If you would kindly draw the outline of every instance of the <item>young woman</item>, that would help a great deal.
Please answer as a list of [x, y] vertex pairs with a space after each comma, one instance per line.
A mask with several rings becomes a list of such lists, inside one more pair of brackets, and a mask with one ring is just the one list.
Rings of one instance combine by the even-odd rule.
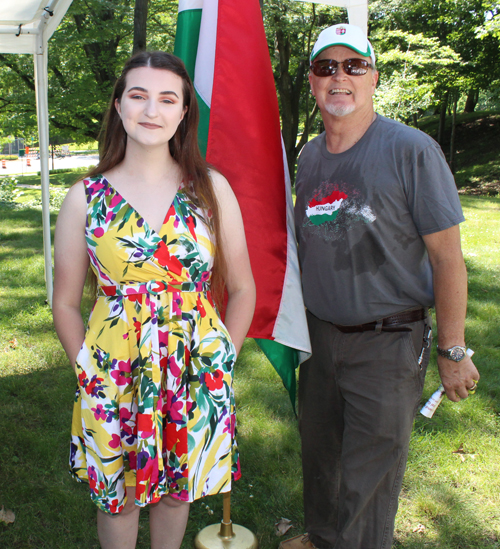
[[[57, 333], [79, 380], [73, 416], [70, 467], [74, 478], [89, 483], [91, 497], [98, 507], [97, 521], [100, 544], [105, 549], [135, 548], [140, 507], [149, 505], [152, 549], [180, 547], [191, 501], [200, 497], [230, 490], [231, 479], [240, 476], [234, 436], [235, 422], [232, 380], [234, 363], [249, 327], [254, 310], [255, 292], [239, 206], [225, 177], [206, 166], [197, 146], [198, 109], [194, 89], [181, 60], [164, 52], [143, 52], [128, 60], [115, 86], [105, 125], [105, 131], [99, 165], [69, 190], [58, 217], [55, 238], [55, 278], [53, 313]], [[86, 331], [79, 310], [89, 263], [97, 283], [97, 297]], [[220, 305], [225, 287], [228, 295], [224, 326], [213, 303]]]

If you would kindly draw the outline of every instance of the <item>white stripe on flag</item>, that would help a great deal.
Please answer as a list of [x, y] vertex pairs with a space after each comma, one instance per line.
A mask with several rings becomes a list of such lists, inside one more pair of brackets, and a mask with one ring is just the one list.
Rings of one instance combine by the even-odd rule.
[[218, 0], [204, 0], [200, 30], [197, 56], [196, 60], [194, 86], [197, 92], [206, 105], [210, 108], [211, 104], [213, 84], [216, 47], [218, 8]]
[[179, 14], [181, 11], [195, 9], [202, 9], [203, 7], [203, 0], [179, 0], [178, 9]]
[[[298, 350], [300, 364], [311, 356], [311, 347], [304, 310], [301, 288], [301, 284], [295, 230], [292, 193], [286, 153], [282, 137], [282, 145], [287, 207], [287, 265], [280, 307], [273, 332], [273, 336], [276, 342]], [[292, 325], [295, 329], [291, 330]]]

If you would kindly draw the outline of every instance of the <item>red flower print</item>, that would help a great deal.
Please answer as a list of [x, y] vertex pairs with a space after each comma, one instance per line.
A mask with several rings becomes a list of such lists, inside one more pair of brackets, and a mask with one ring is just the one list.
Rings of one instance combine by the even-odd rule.
[[181, 275], [183, 267], [181, 263], [177, 257], [171, 255], [164, 241], [161, 240], [158, 244], [157, 249], [153, 255], [157, 260], [160, 265], [168, 268], [168, 270], [177, 275]]
[[180, 458], [183, 455], [187, 454], [188, 449], [188, 445], [187, 428], [183, 428], [177, 432], [177, 436], [178, 440], [177, 441], [175, 453], [176, 453], [176, 456]]
[[136, 302], [138, 301], [142, 303], [142, 298], [143, 294], [135, 292], [133, 291], [135, 290], [128, 290], [126, 296], [129, 301]]
[[196, 305], [197, 309], [200, 314], [200, 315], [203, 319], [206, 315], [206, 311], [201, 301], [200, 293], [199, 295], [198, 293]]
[[154, 433], [153, 417], [149, 414], [143, 414], [137, 413], [137, 427], [138, 433], [142, 439], [147, 438], [153, 435]]
[[100, 387], [98, 386], [104, 381], [103, 378], [98, 378], [97, 375], [94, 375], [91, 381], [85, 387], [85, 389], [86, 393], [95, 397], [97, 396], [97, 391]]
[[114, 513], [118, 513], [122, 510], [123, 506], [124, 505], [118, 506], [118, 499], [114, 499], [109, 505], [109, 509], [111, 513], [116, 514]]
[[185, 217], [185, 221], [192, 236], [195, 241], [198, 241], [197, 236], [195, 230], [195, 221], [193, 217], [194, 216], [189, 215]]
[[108, 444], [111, 448], [117, 448], [119, 447], [121, 443], [120, 436], [117, 434], [113, 434], [111, 439]]
[[188, 445], [187, 444], [187, 428], [185, 427], [181, 428], [177, 431], [177, 424], [173, 423], [167, 423], [166, 432], [167, 446], [167, 450], [171, 451], [175, 448], [175, 453], [177, 457], [181, 457], [182, 455], [187, 454]]
[[88, 477], [90, 489], [95, 493], [97, 493], [96, 489], [97, 483], [97, 475], [93, 466], [90, 466], [88, 470]]
[[133, 322], [137, 340], [138, 345], [140, 343], [141, 329], [142, 325], [141, 322], [136, 319], [136, 317], [133, 317]]
[[205, 384], [210, 391], [221, 389], [223, 385], [223, 374], [220, 370], [216, 370], [213, 374], [207, 373], [204, 374], [204, 378]]
[[128, 454], [128, 458], [129, 464], [131, 470], [135, 470], [137, 465], [137, 456], [135, 451], [133, 451]]
[[116, 286], [103, 286], [101, 287], [105, 295], [110, 296], [115, 296], [116, 294]]

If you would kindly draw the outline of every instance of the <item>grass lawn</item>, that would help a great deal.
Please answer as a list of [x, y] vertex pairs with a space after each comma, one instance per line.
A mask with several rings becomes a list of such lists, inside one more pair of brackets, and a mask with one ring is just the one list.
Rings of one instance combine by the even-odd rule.
[[[0, 209], [0, 506], [15, 512], [15, 522], [8, 524], [0, 521], [0, 548], [13, 549], [99, 548], [95, 527], [95, 508], [88, 495], [87, 487], [72, 480], [67, 472], [70, 427], [75, 378], [53, 330], [51, 313], [45, 301], [40, 210], [32, 209]], [[500, 454], [500, 310], [500, 198], [461, 196], [467, 221], [462, 225], [463, 247], [469, 274], [470, 299], [466, 341], [476, 352], [474, 359], [482, 376], [476, 395], [458, 405], [445, 400], [431, 420], [417, 417], [411, 443], [408, 468], [397, 518], [395, 548], [500, 548], [500, 480], [496, 469]], [[291, 536], [303, 532], [300, 446], [296, 423], [287, 395], [273, 369], [253, 341], [247, 339], [236, 365], [236, 391], [239, 408], [239, 433], [243, 478], [233, 486], [232, 520], [251, 529], [257, 535], [261, 549], [276, 549], [281, 539], [274, 534], [274, 525], [282, 516], [292, 520]], [[198, 530], [221, 519], [222, 497], [215, 496], [193, 503], [183, 548], [189, 548]], [[434, 355], [427, 378], [423, 400], [427, 399], [438, 385]], [[141, 516], [138, 548], [149, 548], [147, 509]]]

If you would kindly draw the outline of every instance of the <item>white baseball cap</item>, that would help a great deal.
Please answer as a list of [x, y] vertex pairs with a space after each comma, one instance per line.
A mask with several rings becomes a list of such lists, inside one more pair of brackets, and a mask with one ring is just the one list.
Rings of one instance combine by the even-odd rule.
[[349, 24], [338, 24], [324, 29], [320, 34], [312, 50], [310, 61], [312, 62], [320, 52], [332, 46], [345, 46], [355, 51], [365, 57], [370, 57], [374, 65], [375, 63], [375, 54], [371, 44], [360, 27]]

